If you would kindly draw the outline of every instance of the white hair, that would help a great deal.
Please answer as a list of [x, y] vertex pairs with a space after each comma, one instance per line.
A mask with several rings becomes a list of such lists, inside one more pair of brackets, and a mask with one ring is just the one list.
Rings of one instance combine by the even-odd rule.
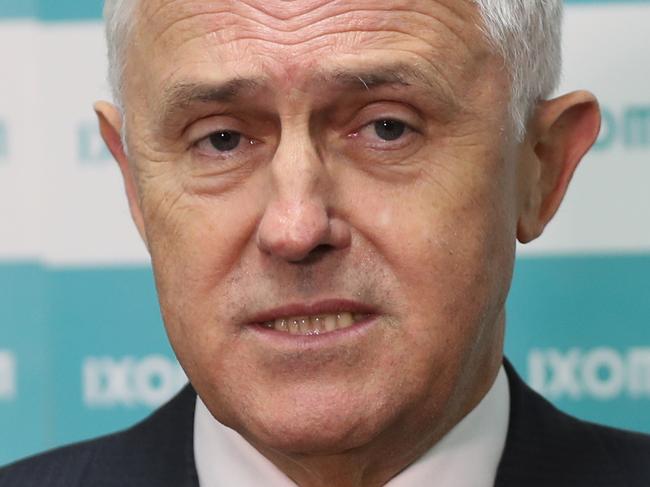
[[473, 0], [479, 6], [484, 22], [483, 28], [488, 40], [501, 56], [509, 73], [511, 82], [511, 111], [515, 132], [519, 138], [525, 134], [527, 122], [537, 102], [547, 98], [555, 91], [560, 81], [562, 60], [561, 40], [563, 7], [562, 0]]
[[127, 61], [126, 50], [133, 24], [133, 19], [135, 12], [135, 8], [138, 0], [105, 0], [104, 7], [105, 32], [107, 45], [109, 66], [108, 71], [108, 78], [115, 104], [123, 111], [123, 75]]
[[[561, 68], [561, 46], [562, 0], [471, 0], [477, 4], [483, 19], [482, 29], [492, 47], [502, 58], [510, 76], [512, 90], [510, 107], [515, 135], [519, 138], [525, 134], [527, 122], [536, 103], [550, 96], [559, 83]], [[120, 109], [124, 110], [122, 94], [123, 73], [127, 62], [126, 51], [135, 12], [134, 8], [139, 0], [105, 0], [104, 11], [109, 62], [109, 80], [115, 102]]]

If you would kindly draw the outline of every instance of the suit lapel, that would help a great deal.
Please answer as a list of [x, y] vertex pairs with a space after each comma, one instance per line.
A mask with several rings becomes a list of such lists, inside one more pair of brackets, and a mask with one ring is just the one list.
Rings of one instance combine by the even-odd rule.
[[129, 449], [128, 458], [121, 458], [123, 471], [131, 473], [129, 481], [120, 485], [130, 485], [158, 487], [200, 487], [194, 459], [194, 412], [197, 394], [189, 384], [170, 401], [142, 422], [125, 432], [125, 441], [137, 447]]
[[598, 486], [607, 487], [625, 485], [619, 471], [602, 444], [594, 425], [580, 421], [561, 412], [532, 390], [521, 380], [510, 363], [506, 360], [504, 364], [508, 376], [511, 400], [510, 422], [504, 452], [498, 469], [495, 487], [559, 487]]

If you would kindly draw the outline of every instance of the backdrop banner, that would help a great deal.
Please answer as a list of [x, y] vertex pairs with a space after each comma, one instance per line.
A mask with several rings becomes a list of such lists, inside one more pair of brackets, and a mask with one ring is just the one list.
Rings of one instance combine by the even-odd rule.
[[[0, 0], [0, 194], [0, 464], [55, 446], [113, 431], [134, 423], [170, 397], [187, 381], [164, 335], [147, 254], [131, 222], [119, 174], [100, 138], [92, 109], [94, 100], [109, 99], [100, 0]], [[506, 353], [527, 382], [561, 408], [584, 419], [650, 432], [650, 88], [650, 1], [577, 1], [567, 1], [564, 43], [565, 65], [561, 92], [585, 88], [594, 92], [602, 103], [603, 127], [596, 147], [580, 166], [561, 211], [539, 241], [520, 247], [508, 310]]]

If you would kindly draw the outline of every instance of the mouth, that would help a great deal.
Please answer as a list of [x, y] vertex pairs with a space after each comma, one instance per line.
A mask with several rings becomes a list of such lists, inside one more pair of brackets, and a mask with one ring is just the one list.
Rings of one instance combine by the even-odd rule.
[[367, 319], [371, 315], [345, 311], [340, 313], [311, 316], [296, 316], [277, 319], [261, 323], [262, 327], [280, 332], [287, 333], [294, 335], [318, 335], [348, 328], [353, 326]]
[[367, 321], [374, 315], [373, 311], [363, 305], [348, 301], [336, 300], [332, 301], [325, 301], [308, 305], [293, 305], [275, 309], [261, 314], [255, 317], [252, 324], [267, 330], [289, 335], [315, 336], [322, 335], [350, 328]]

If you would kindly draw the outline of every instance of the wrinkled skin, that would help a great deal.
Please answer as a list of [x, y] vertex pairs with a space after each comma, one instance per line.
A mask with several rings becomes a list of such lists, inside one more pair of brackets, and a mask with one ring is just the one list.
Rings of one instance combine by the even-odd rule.
[[[576, 165], [598, 131], [598, 106], [588, 93], [578, 93], [540, 104], [523, 143], [513, 138], [508, 113], [509, 80], [502, 63], [482, 38], [475, 6], [465, 1], [265, 1], [144, 0], [139, 10], [124, 77], [129, 158], [119, 142], [120, 115], [109, 103], [97, 104], [102, 133], [122, 169], [133, 216], [151, 254], [164, 321], [171, 343], [195, 388], [216, 419], [238, 431], [300, 485], [381, 485], [416, 459], [474, 407], [490, 388], [502, 360], [505, 302], [511, 279], [516, 238], [526, 241], [538, 236], [557, 208]], [[352, 300], [373, 309], [374, 321], [359, 331], [327, 340], [271, 340], [251, 324], [256, 314], [278, 306], [337, 298]], [[233, 150], [218, 150], [207, 136], [220, 130], [241, 133], [241, 141]], [[383, 140], [373, 122], [388, 119], [405, 124], [396, 140]]]

